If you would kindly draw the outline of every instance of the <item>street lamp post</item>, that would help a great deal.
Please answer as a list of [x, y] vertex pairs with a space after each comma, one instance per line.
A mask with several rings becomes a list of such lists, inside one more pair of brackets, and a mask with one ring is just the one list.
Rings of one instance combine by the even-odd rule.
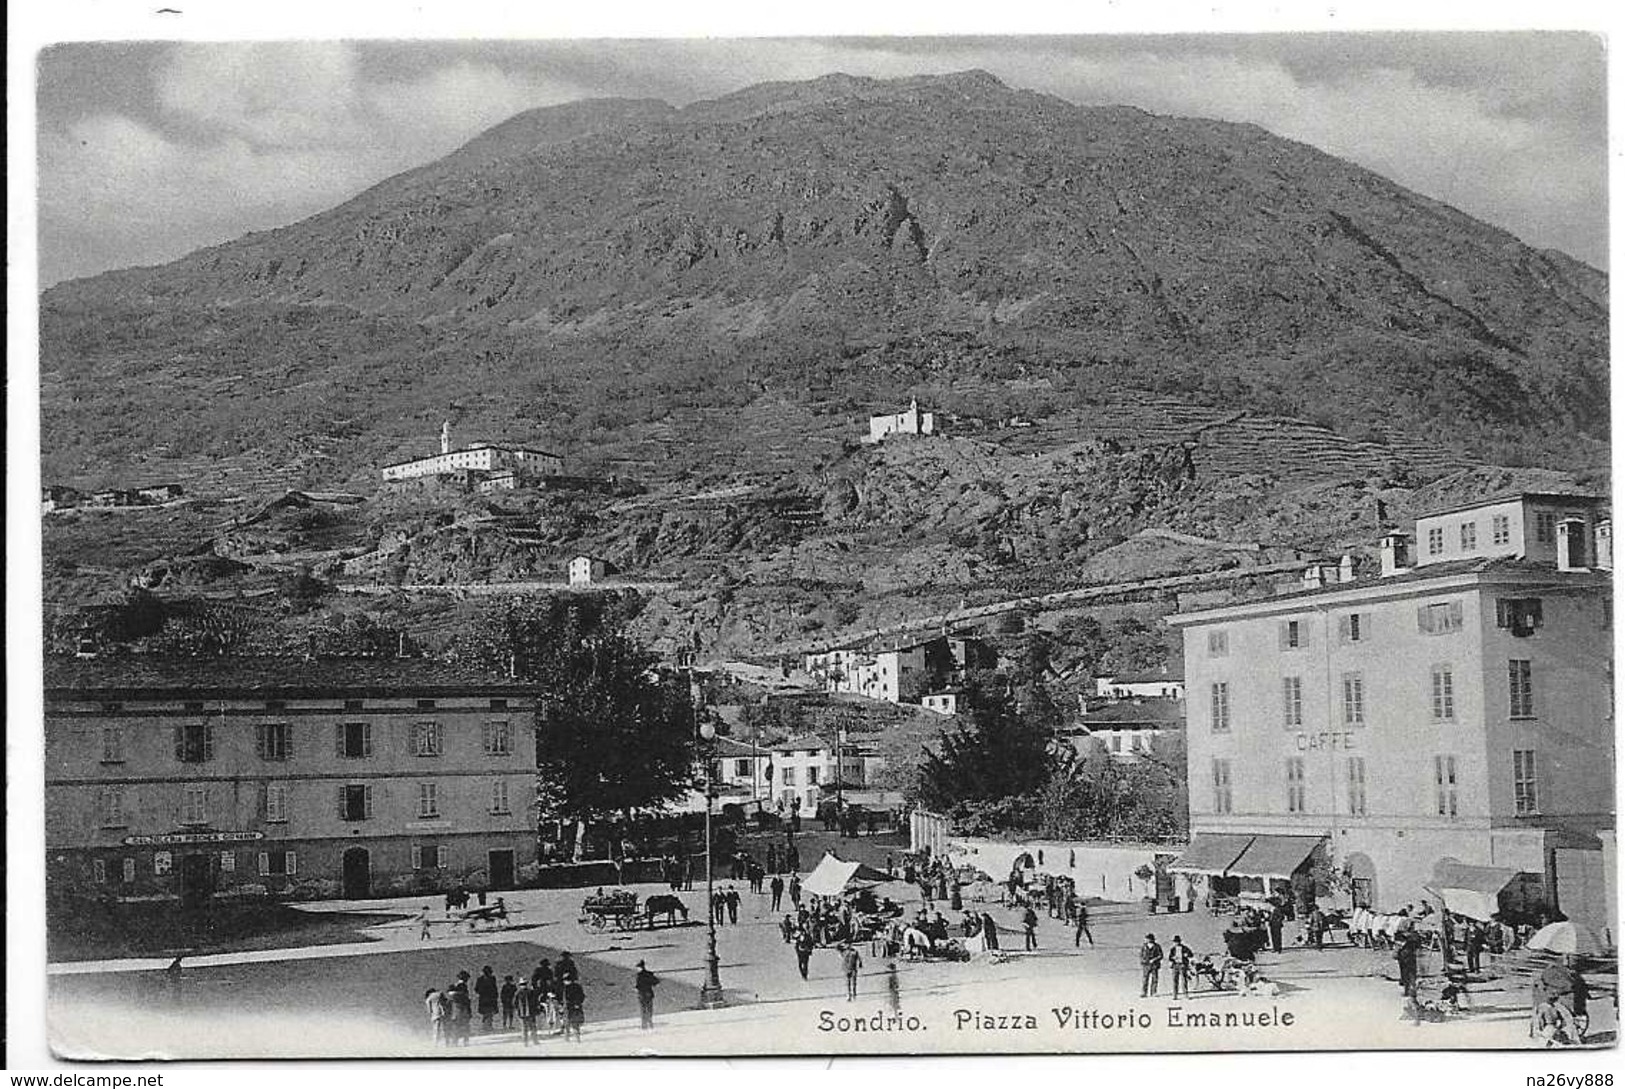
[[[712, 743], [717, 735], [714, 725], [708, 721], [699, 725], [698, 732], [705, 745], [704, 761], [706, 769], [704, 835], [705, 842], [707, 943], [705, 961], [706, 975], [700, 991], [700, 1007], [709, 1009], [722, 1007], [726, 1002], [719, 976], [719, 961], [716, 942], [716, 917], [714, 907], [714, 887], [712, 829], [712, 808], [714, 789]], [[698, 705], [696, 700], [695, 715], [698, 719]]]

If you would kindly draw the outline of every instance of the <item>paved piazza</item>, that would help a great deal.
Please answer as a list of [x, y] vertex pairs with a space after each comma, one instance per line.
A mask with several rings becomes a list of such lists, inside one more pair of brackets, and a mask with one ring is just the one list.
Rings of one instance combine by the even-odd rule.
[[[588, 1024], [580, 1044], [551, 1039], [527, 1052], [512, 1033], [476, 1034], [465, 1055], [783, 1053], [1336, 1049], [1356, 1040], [1371, 1048], [1527, 1047], [1525, 986], [1504, 989], [1494, 981], [1474, 984], [1465, 1013], [1438, 1022], [1405, 1018], [1390, 955], [1342, 946], [1261, 955], [1260, 964], [1279, 994], [1247, 997], [1203, 991], [1175, 1003], [1164, 971], [1161, 997], [1140, 999], [1136, 947], [1150, 930], [1165, 946], [1176, 932], [1199, 954], [1220, 951], [1223, 920], [1202, 913], [1150, 916], [1138, 905], [1099, 904], [1092, 913], [1093, 948], [1073, 949], [1070, 927], [1042, 919], [1037, 953], [1017, 953], [1000, 962], [897, 962], [898, 1013], [890, 1014], [888, 964], [865, 949], [858, 1001], [847, 1002], [835, 951], [815, 951], [808, 981], [801, 980], [764, 896], [750, 894], [743, 883], [740, 923], [718, 927], [718, 948], [729, 1005], [722, 1010], [696, 1010], [705, 942], [702, 887], [683, 895], [692, 907], [690, 925], [622, 933], [589, 931], [577, 921], [584, 890], [526, 890], [503, 894], [514, 913], [509, 929], [475, 934], [435, 926], [436, 937], [425, 941], [415, 920], [376, 925], [358, 943], [211, 955], [186, 959], [178, 983], [164, 972], [167, 957], [52, 965], [50, 1007], [54, 1036], [66, 1056], [304, 1056], [449, 1054], [430, 1045], [421, 999], [425, 989], [490, 964], [498, 976], [527, 974], [539, 958], [569, 950], [582, 966]], [[655, 1030], [640, 1030], [631, 977], [640, 958], [660, 977]], [[420, 898], [308, 904], [314, 910], [417, 914], [428, 901]], [[1594, 1003], [1592, 1033], [1613, 1040], [1616, 1014], [1610, 998]], [[885, 889], [912, 911], [918, 895], [900, 882]], [[1015, 911], [977, 904], [1019, 932]], [[1020, 932], [1005, 935], [1005, 949], [1021, 945]], [[640, 885], [640, 897], [665, 887]]]

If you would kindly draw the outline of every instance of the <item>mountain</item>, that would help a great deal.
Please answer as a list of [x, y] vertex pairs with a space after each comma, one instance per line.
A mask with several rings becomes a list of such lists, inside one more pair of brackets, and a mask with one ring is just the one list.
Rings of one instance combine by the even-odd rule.
[[[300, 463], [305, 482], [364, 481], [378, 459], [421, 450], [448, 412], [470, 428], [642, 464], [716, 465], [716, 421], [684, 430], [681, 412], [739, 408], [773, 398], [854, 418], [916, 392], [946, 412], [994, 419], [1086, 407], [1126, 390], [1307, 419], [1376, 442], [1427, 434], [1431, 446], [1484, 459], [1597, 462], [1608, 431], [1606, 277], [1360, 168], [1252, 126], [1074, 105], [970, 73], [886, 81], [841, 76], [756, 87], [680, 109], [646, 100], [593, 100], [519, 114], [438, 161], [390, 179], [326, 213], [152, 267], [65, 283], [43, 293], [44, 458], [49, 475], [91, 474], [142, 456], [252, 452], [280, 465]], [[304, 465], [313, 447], [331, 462]]]
[[[884, 81], [839, 76], [755, 87], [680, 109], [649, 100], [592, 100], [516, 115], [450, 154], [306, 220], [150, 267], [59, 284], [42, 295], [42, 455], [47, 480], [90, 486], [179, 479], [191, 494], [265, 499], [285, 488], [344, 488], [370, 497], [359, 505], [295, 513], [269, 530], [199, 510], [47, 521], [51, 599], [70, 601], [137, 579], [162, 588], [254, 589], [302, 557], [326, 576], [415, 583], [547, 578], [578, 551], [606, 556], [632, 575], [678, 583], [642, 614], [651, 638], [757, 650], [1069, 584], [1178, 572], [1355, 548], [1438, 495], [1462, 498], [1521, 479], [1606, 481], [1608, 426], [1607, 277], [1341, 160], [1250, 126], [1073, 105], [973, 73]], [[431, 451], [447, 418], [459, 443], [481, 436], [560, 450], [571, 472], [621, 477], [616, 491], [501, 497], [378, 493], [378, 465]], [[947, 439], [865, 447], [866, 418], [913, 398], [939, 414]]]

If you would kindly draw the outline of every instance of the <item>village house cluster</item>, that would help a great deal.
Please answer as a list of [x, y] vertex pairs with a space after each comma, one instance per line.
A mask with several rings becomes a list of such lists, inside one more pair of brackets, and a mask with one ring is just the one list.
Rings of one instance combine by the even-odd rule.
[[41, 492], [42, 514], [78, 509], [104, 509], [160, 506], [184, 499], [184, 488], [179, 483], [160, 483], [131, 488], [111, 488], [86, 492], [66, 485], [56, 484], [43, 486]]

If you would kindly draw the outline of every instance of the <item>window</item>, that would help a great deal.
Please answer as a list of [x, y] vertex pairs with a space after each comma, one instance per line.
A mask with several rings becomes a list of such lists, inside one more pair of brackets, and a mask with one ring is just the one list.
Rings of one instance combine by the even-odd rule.
[[202, 712], [205, 706], [202, 701], [188, 701], [183, 704], [184, 710], [188, 712]]
[[1445, 722], [1454, 721], [1453, 676], [1451, 664], [1439, 664], [1432, 667], [1431, 676], [1432, 717], [1435, 722]]
[[1367, 812], [1365, 777], [1365, 758], [1352, 756], [1347, 758], [1348, 813], [1353, 816], [1364, 816]]
[[1215, 759], [1212, 764], [1214, 796], [1214, 813], [1219, 814], [1229, 814], [1232, 809], [1231, 776], [1230, 760], [1226, 759]]
[[1305, 644], [1305, 636], [1304, 625], [1301, 620], [1287, 620], [1279, 623], [1279, 647], [1284, 650], [1301, 649]]
[[1510, 524], [1508, 515], [1494, 515], [1492, 519], [1492, 544], [1497, 545], [1504, 545], [1510, 543]]
[[1537, 512], [1535, 516], [1536, 537], [1537, 543], [1548, 544], [1555, 543], [1556, 535], [1556, 514], [1552, 512]]
[[102, 726], [101, 733], [102, 748], [101, 763], [120, 763], [124, 761], [123, 729], [121, 725], [110, 724]]
[[114, 828], [125, 827], [127, 823], [125, 808], [124, 787], [108, 787], [101, 790], [99, 799], [100, 822], [103, 827]]
[[1535, 709], [1532, 686], [1531, 664], [1529, 660], [1515, 660], [1508, 661], [1509, 699], [1509, 715], [1513, 718], [1531, 718], [1535, 716]]
[[1370, 618], [1368, 614], [1350, 613], [1338, 618], [1338, 635], [1340, 644], [1351, 644], [1369, 641], [1370, 623]]
[[265, 804], [265, 820], [269, 822], [285, 822], [287, 818], [287, 784], [279, 782], [266, 783]]
[[122, 860], [121, 873], [123, 883], [128, 884], [134, 883], [136, 879], [136, 860], [133, 858], [125, 858]]
[[1283, 677], [1283, 725], [1288, 728], [1301, 728], [1303, 723], [1302, 685], [1300, 677], [1296, 676]]
[[416, 702], [416, 707], [421, 710], [426, 709], [436, 709], [436, 701], [433, 699], [418, 699]]
[[1439, 635], [1460, 632], [1463, 622], [1463, 613], [1462, 604], [1458, 601], [1453, 602], [1433, 603], [1418, 606], [1418, 632], [1430, 635]]
[[155, 851], [154, 856], [154, 875], [163, 876], [170, 874], [173, 868], [173, 856], [171, 851]]
[[1543, 615], [1542, 598], [1498, 598], [1496, 602], [1497, 627], [1509, 630], [1514, 637], [1526, 637], [1543, 626]]
[[1230, 732], [1230, 708], [1227, 682], [1215, 682], [1210, 687], [1210, 724], [1212, 732]]
[[1475, 551], [1477, 547], [1477, 522], [1469, 521], [1461, 524], [1460, 529], [1460, 545], [1462, 551]]
[[1435, 762], [1436, 805], [1438, 815], [1453, 818], [1458, 814], [1456, 762], [1454, 755], [1436, 755]]
[[1432, 556], [1441, 554], [1444, 550], [1444, 532], [1443, 527], [1433, 527], [1428, 530], [1428, 554]]
[[264, 705], [267, 710], [286, 710], [286, 701], [282, 700], [267, 700]]
[[1299, 757], [1287, 758], [1286, 765], [1287, 791], [1287, 807], [1289, 813], [1302, 813], [1306, 811], [1304, 758]]
[[510, 814], [509, 802], [508, 781], [499, 779], [492, 782], [490, 809], [491, 814]]
[[1122, 739], [1121, 735], [1113, 734], [1110, 738], [1110, 749], [1114, 752], [1122, 752]]
[[487, 755], [510, 755], [512, 751], [512, 731], [509, 721], [492, 721], [485, 723], [484, 748]]
[[270, 761], [286, 761], [290, 758], [292, 732], [290, 723], [263, 723], [256, 725], [256, 747], [260, 759]]
[[814, 765], [807, 768], [807, 786], [818, 785], [820, 781], [820, 769]]
[[372, 732], [370, 723], [347, 723], [336, 726], [335, 731], [337, 756], [353, 759], [368, 758], [372, 757]]
[[447, 866], [447, 848], [443, 845], [428, 843], [421, 843], [416, 846], [413, 856], [414, 868], [419, 870], [442, 869]]
[[236, 857], [235, 852], [229, 851], [221, 851], [219, 857], [220, 870], [224, 873], [234, 873], [236, 869]]
[[418, 818], [434, 818], [440, 815], [438, 804], [438, 784], [430, 782], [423, 782], [418, 784]]
[[258, 853], [258, 873], [267, 876], [292, 876], [297, 874], [297, 861], [296, 852], [291, 850], [272, 850]]
[[207, 786], [186, 786], [183, 795], [183, 808], [181, 824], [207, 824], [209, 820], [209, 794]]
[[1220, 657], [1228, 655], [1228, 633], [1224, 630], [1217, 630], [1208, 632], [1207, 639], [1208, 657]]
[[95, 883], [104, 885], [107, 881], [107, 871], [106, 860], [101, 858], [92, 859], [92, 878]]
[[752, 762], [748, 759], [736, 759], [734, 763], [734, 776], [740, 778], [752, 776]]
[[343, 701], [343, 709], [346, 711], [359, 711], [364, 709], [364, 701], [359, 699], [347, 699]]
[[1513, 750], [1515, 815], [1532, 815], [1539, 813], [1536, 778], [1536, 755], [1534, 750]]
[[345, 784], [338, 788], [340, 820], [354, 821], [370, 819], [373, 813], [373, 793], [371, 784]]
[[420, 757], [437, 757], [443, 755], [443, 732], [440, 724], [436, 722], [418, 722], [414, 730], [415, 753]]
[[504, 698], [493, 698], [489, 700], [489, 710], [508, 710], [508, 700]]
[[175, 754], [177, 761], [189, 763], [207, 762], [213, 759], [213, 748], [212, 725], [208, 723], [190, 723], [175, 727]]
[[781, 783], [785, 786], [796, 786], [796, 769], [792, 767], [786, 767], [783, 770]]
[[1364, 690], [1363, 675], [1359, 673], [1345, 673], [1342, 677], [1343, 721], [1345, 726], [1356, 727], [1365, 725]]

